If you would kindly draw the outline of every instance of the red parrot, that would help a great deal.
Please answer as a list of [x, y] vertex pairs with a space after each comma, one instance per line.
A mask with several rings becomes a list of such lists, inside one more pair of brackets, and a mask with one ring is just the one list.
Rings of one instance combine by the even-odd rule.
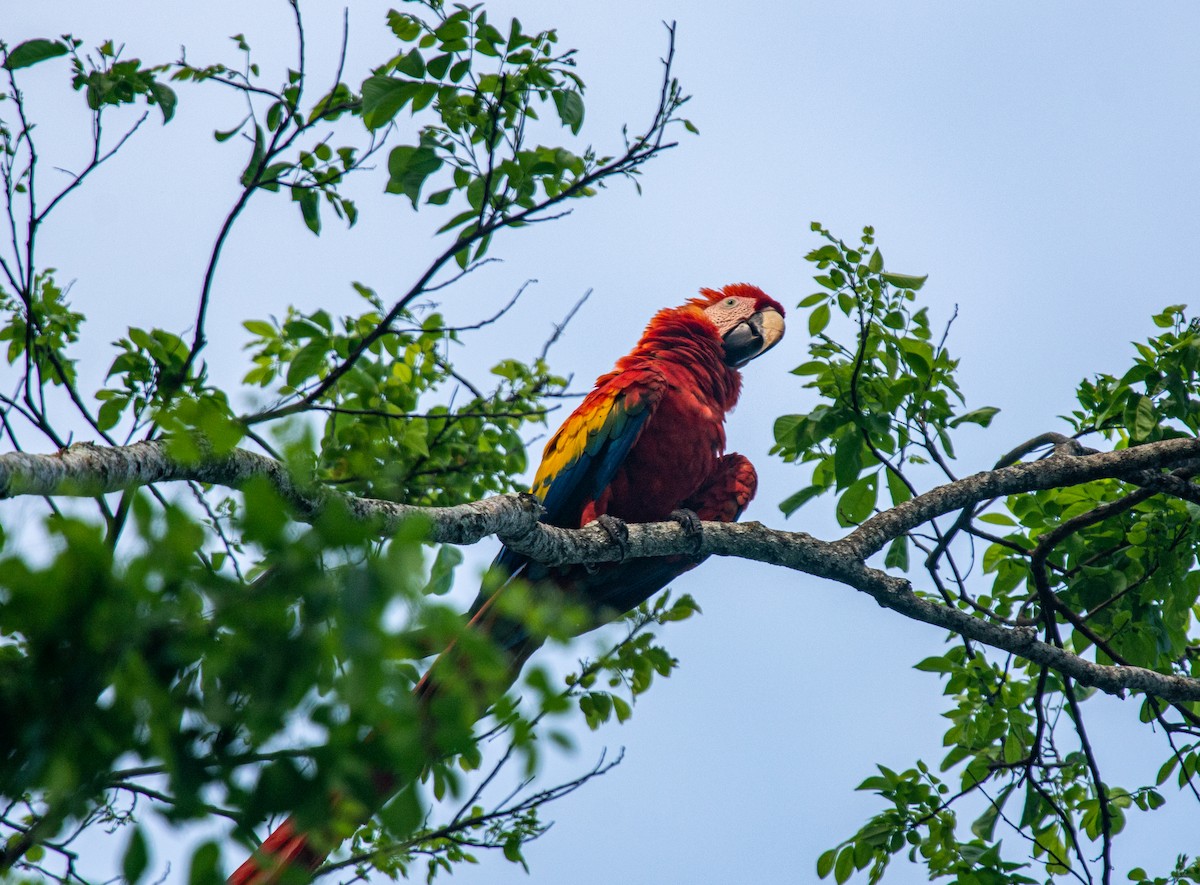
[[[705, 289], [682, 306], [661, 310], [653, 317], [635, 348], [597, 381], [593, 389], [548, 442], [531, 490], [544, 506], [543, 522], [565, 528], [579, 528], [599, 519], [617, 538], [625, 522], [656, 522], [674, 519], [695, 532], [699, 520], [730, 522], [738, 518], [756, 492], [757, 478], [752, 464], [741, 454], [725, 454], [724, 417], [737, 403], [741, 385], [739, 369], [777, 343], [784, 334], [783, 307], [755, 286], [735, 283], [720, 290]], [[554, 586], [592, 615], [580, 633], [607, 622], [641, 603], [701, 560], [686, 555], [628, 560], [592, 566], [546, 567], [504, 547], [493, 565], [510, 578], [489, 595], [481, 594], [469, 611], [469, 627], [481, 631], [509, 655], [509, 681], [542, 642], [521, 624], [496, 613], [495, 604], [513, 578]], [[262, 885], [303, 870], [313, 871], [324, 861], [332, 839], [321, 833], [319, 846], [289, 818], [264, 841], [257, 852], [228, 879], [232, 885]], [[435, 677], [451, 653], [449, 649], [438, 658], [414, 691], [425, 702], [436, 692]], [[375, 778], [382, 804], [399, 786], [392, 775], [381, 773]]]

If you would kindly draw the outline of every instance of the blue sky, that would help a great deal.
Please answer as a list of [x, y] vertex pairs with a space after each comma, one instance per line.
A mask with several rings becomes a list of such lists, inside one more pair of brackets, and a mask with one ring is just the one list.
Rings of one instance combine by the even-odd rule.
[[[528, 277], [539, 282], [467, 362], [480, 372], [505, 348], [533, 354], [569, 305], [588, 288], [595, 292], [555, 351], [556, 367], [586, 384], [628, 349], [655, 308], [680, 302], [700, 287], [752, 281], [790, 307], [814, 289], [802, 256], [816, 244], [808, 223], [816, 218], [848, 240], [872, 223], [891, 270], [931, 275], [924, 292], [936, 326], [958, 311], [950, 341], [969, 405], [1002, 407], [990, 431], [967, 433], [960, 445], [959, 473], [983, 469], [1020, 440], [1056, 428], [1080, 377], [1126, 366], [1131, 342], [1154, 332], [1149, 316], [1167, 304], [1194, 301], [1190, 271], [1200, 219], [1200, 58], [1195, 50], [1200, 10], [1195, 4], [871, 2], [730, 4], [620, 0], [595, 5], [508, 1], [489, 4], [494, 21], [516, 14], [530, 27], [557, 26], [588, 85], [585, 137], [601, 148], [617, 149], [621, 123], [637, 127], [653, 109], [666, 20], [678, 21], [677, 74], [694, 99], [685, 112], [701, 130], [645, 169], [642, 197], [620, 182], [566, 219], [503, 239], [492, 251], [506, 260], [444, 293], [447, 313], [466, 320], [491, 313]], [[896, 767], [942, 757], [940, 684], [910, 666], [944, 647], [940, 632], [902, 619], [843, 587], [749, 563], [714, 560], [676, 584], [699, 599], [705, 615], [667, 631], [668, 646], [683, 666], [639, 703], [632, 723], [585, 736], [578, 754], [552, 761], [546, 782], [588, 768], [603, 747], [627, 749], [622, 766], [552, 808], [557, 825], [529, 850], [530, 876], [494, 857], [460, 876], [463, 882], [792, 882], [813, 880], [816, 855], [852, 833], [877, 805], [852, 789], [880, 762]], [[209, 134], [240, 119], [233, 97], [188, 88], [170, 127], [150, 124], [45, 233], [42, 248], [107, 343], [133, 324], [188, 328], [204, 262], [245, 160], [239, 147], [213, 145]], [[207, 358], [224, 381], [241, 376], [241, 320], [298, 306], [352, 309], [351, 280], [399, 293], [436, 250], [431, 224], [380, 191], [377, 176], [359, 182], [363, 221], [348, 235], [331, 222], [319, 240], [304, 232], [286, 198], [260, 200], [242, 219], [217, 281]], [[193, 62], [233, 57], [229, 34], [244, 32], [266, 67], [292, 60], [286, 3], [49, 2], [12, 5], [0, 27], [8, 42], [70, 31], [92, 42], [111, 37], [145, 60], [170, 60], [184, 44]], [[805, 359], [804, 315], [795, 310], [786, 341], [748, 370], [742, 404], [729, 423], [730, 445], [756, 462], [763, 482], [749, 518], [830, 538], [836, 531], [823, 501], [785, 521], [776, 504], [804, 483], [804, 473], [769, 456], [773, 417], [813, 405], [789, 369]], [[1160, 737], [1139, 733], [1136, 703], [1100, 698], [1090, 703], [1102, 766], [1113, 784], [1150, 783], [1163, 756]], [[1174, 795], [1166, 810], [1132, 819], [1117, 862], [1163, 872], [1176, 850], [1194, 846], [1200, 812]], [[87, 125], [47, 66], [29, 81], [45, 144]], [[382, 2], [351, 3], [351, 72], [388, 52]], [[312, 2], [308, 15], [311, 60], [331, 77], [341, 8]], [[111, 356], [99, 347], [83, 353], [100, 375]], [[897, 868], [888, 882], [924, 881], [918, 870]], [[480, 546], [471, 562], [483, 564], [495, 548]], [[1018, 858], [1024, 848], [1015, 833], [1005, 841]], [[70, 152], [51, 162], [78, 167]]]

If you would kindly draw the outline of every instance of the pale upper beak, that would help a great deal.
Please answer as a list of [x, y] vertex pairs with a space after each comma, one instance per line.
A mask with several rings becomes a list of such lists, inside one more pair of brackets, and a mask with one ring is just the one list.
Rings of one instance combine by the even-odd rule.
[[783, 337], [785, 329], [783, 316], [771, 307], [757, 312], [728, 332], [723, 338], [725, 354], [725, 362], [732, 367], [740, 368], [772, 347]]

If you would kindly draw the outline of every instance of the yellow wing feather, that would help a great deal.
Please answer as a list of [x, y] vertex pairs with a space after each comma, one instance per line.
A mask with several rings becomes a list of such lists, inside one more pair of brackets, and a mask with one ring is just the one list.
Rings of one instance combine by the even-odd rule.
[[566, 478], [585, 455], [600, 456], [606, 445], [619, 440], [626, 433], [639, 433], [645, 417], [644, 413], [658, 402], [662, 387], [661, 378], [641, 372], [621, 375], [611, 375], [600, 383], [568, 418], [548, 442], [530, 491], [543, 502], [555, 480], [577, 482], [581, 477]]

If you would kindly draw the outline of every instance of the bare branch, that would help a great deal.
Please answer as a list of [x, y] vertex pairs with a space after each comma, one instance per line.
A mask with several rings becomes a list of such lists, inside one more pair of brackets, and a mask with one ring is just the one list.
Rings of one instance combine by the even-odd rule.
[[559, 339], [562, 333], [567, 327], [579, 310], [592, 294], [593, 290], [590, 287], [575, 303], [560, 323], [554, 324], [554, 331], [549, 339], [546, 341], [540, 354], [540, 359], [544, 361], [547, 357], [550, 350]]

